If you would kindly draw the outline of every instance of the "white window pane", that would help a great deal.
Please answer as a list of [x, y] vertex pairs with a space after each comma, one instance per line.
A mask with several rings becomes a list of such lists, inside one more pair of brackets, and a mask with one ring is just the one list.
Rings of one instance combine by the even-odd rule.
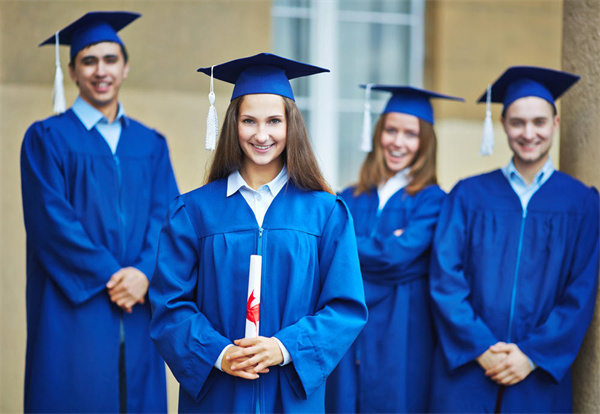
[[339, 56], [340, 98], [345, 99], [357, 98], [360, 94], [357, 90], [358, 84], [369, 83], [404, 84], [409, 83], [409, 59], [410, 29], [406, 26], [397, 26], [343, 22], [339, 24], [340, 29], [339, 44]]

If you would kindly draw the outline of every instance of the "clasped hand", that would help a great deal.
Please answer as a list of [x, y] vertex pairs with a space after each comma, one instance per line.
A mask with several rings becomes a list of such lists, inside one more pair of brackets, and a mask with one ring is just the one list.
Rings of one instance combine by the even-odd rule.
[[126, 267], [121, 269], [112, 275], [106, 286], [107, 287], [110, 300], [120, 307], [126, 312], [131, 313], [134, 305], [138, 303], [145, 304], [145, 296], [148, 290], [149, 282], [144, 273], [133, 267]]
[[485, 371], [485, 375], [498, 384], [508, 386], [513, 385], [523, 380], [532, 372], [532, 368], [528, 358], [519, 348], [516, 344], [512, 343], [508, 344], [503, 342], [499, 342], [492, 346], [476, 359], [477, 361]]
[[221, 365], [223, 371], [231, 375], [247, 379], [257, 379], [259, 374], [269, 373], [269, 366], [277, 365], [283, 363], [283, 356], [276, 339], [259, 336], [255, 338], [246, 338], [233, 341], [235, 346], [230, 346], [225, 352]]

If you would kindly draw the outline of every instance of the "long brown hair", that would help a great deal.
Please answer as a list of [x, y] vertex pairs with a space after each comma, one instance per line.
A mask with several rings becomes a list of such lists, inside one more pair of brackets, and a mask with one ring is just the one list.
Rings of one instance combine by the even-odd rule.
[[[334, 194], [323, 177], [312, 148], [303, 118], [294, 101], [283, 96], [287, 124], [286, 137], [286, 146], [281, 156], [287, 167], [288, 177], [298, 188], [306, 190], [325, 191]], [[227, 177], [233, 172], [241, 168], [244, 155], [239, 143], [238, 127], [239, 109], [245, 96], [240, 96], [231, 101], [226, 113], [223, 125], [216, 148], [214, 156], [206, 181], [208, 183]]]
[[[436, 161], [437, 141], [433, 125], [419, 118], [419, 148], [414, 160], [410, 167], [409, 177], [410, 181], [405, 188], [405, 192], [413, 196], [428, 185], [437, 184], [436, 165]], [[381, 138], [385, 124], [387, 114], [382, 114], [377, 122], [372, 139], [373, 150], [367, 156], [361, 168], [359, 175], [359, 180], [354, 193], [356, 195], [363, 193], [367, 193], [393, 175], [393, 172], [387, 167], [381, 143]]]

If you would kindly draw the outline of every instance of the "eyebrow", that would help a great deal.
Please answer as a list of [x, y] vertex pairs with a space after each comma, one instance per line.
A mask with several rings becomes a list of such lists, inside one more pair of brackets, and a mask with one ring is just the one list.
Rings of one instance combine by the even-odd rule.
[[118, 54], [114, 54], [110, 53], [112, 54], [101, 55], [103, 56], [91, 55], [85, 55], [81, 57], [81, 60], [90, 59], [99, 59], [114, 58], [118, 58], [119, 56]]

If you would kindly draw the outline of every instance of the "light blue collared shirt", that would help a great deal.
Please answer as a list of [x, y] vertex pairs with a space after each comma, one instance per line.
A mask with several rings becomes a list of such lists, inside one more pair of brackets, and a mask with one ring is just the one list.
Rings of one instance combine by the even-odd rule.
[[520, 199], [523, 210], [525, 211], [531, 198], [539, 189], [551, 176], [555, 170], [552, 162], [550, 158], [549, 158], [540, 170], [535, 176], [531, 184], [527, 185], [521, 174], [517, 170], [512, 159], [506, 167], [502, 168], [503, 175], [508, 179], [511, 186]]
[[[266, 212], [274, 199], [288, 181], [287, 169], [285, 164], [279, 174], [270, 182], [262, 186], [257, 190], [252, 189], [245, 181], [238, 171], [233, 172], [228, 176], [227, 187], [227, 197], [234, 195], [238, 190], [246, 201], [252, 210], [260, 227], [262, 226]], [[279, 346], [283, 356], [283, 362], [279, 365], [285, 365], [291, 362], [291, 356], [288, 350], [276, 337], [273, 337]], [[227, 345], [222, 351], [214, 365], [217, 369], [221, 370], [222, 360], [225, 352], [231, 345]]]
[[72, 106], [72, 110], [85, 126], [88, 131], [95, 127], [100, 134], [105, 140], [109, 146], [113, 154], [115, 155], [121, 133], [123, 123], [127, 123], [128, 121], [123, 108], [119, 102], [118, 107], [118, 112], [114, 121], [109, 123], [107, 118], [98, 110], [85, 101], [81, 96], [78, 96]]

